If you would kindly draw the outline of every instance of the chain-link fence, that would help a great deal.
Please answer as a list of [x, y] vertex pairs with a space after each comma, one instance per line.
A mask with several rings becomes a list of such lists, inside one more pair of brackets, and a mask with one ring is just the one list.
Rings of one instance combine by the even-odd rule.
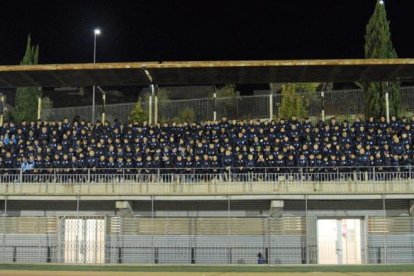
[[[230, 119], [241, 120], [270, 118], [273, 111], [273, 118], [278, 117], [282, 99], [281, 94], [274, 94], [272, 100], [269, 95], [240, 96], [232, 98], [209, 98], [177, 100], [160, 101], [158, 105], [158, 117], [160, 121], [165, 122], [181, 120], [183, 112], [190, 110], [195, 121], [202, 121], [213, 120], [215, 110], [217, 119], [224, 117]], [[321, 117], [322, 108], [324, 108], [326, 118], [334, 116], [344, 119], [352, 120], [357, 117], [363, 117], [364, 101], [362, 90], [357, 89], [353, 90], [339, 90], [324, 92], [324, 98], [319, 91], [308, 98], [308, 115], [315, 120]], [[92, 116], [92, 106], [71, 107], [47, 109], [42, 111], [42, 118], [48, 120], [61, 120], [65, 118], [71, 119], [78, 115], [81, 119], [90, 120]], [[122, 104], [110, 104], [105, 107], [106, 119], [110, 121], [117, 119], [124, 122], [128, 120], [129, 115], [134, 107], [136, 103], [124, 103]], [[403, 87], [401, 90], [401, 109], [403, 114], [411, 112], [414, 112], [414, 87]], [[96, 105], [95, 110], [96, 118], [101, 119], [100, 115], [103, 111], [103, 105]], [[144, 109], [148, 110], [148, 103], [143, 103]]]

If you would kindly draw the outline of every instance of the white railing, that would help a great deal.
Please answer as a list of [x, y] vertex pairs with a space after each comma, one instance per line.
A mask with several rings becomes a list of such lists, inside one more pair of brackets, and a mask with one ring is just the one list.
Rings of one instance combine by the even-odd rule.
[[36, 194], [60, 194], [64, 195], [79, 194], [97, 195], [176, 194], [259, 194], [278, 193], [294, 194], [313, 193], [338, 193], [342, 194], [363, 193], [409, 193], [414, 192], [414, 174], [411, 167], [387, 167], [323, 168], [253, 168], [249, 169], [231, 168], [221, 168], [161, 169], [154, 168], [146, 169], [36, 169], [36, 171], [24, 172], [20, 170], [12, 170], [2, 171], [0, 178], [1, 183], [0, 188], [0, 194]]
[[217, 168], [43, 168], [37, 168], [30, 170], [24, 171], [20, 169], [0, 169], [0, 183], [7, 183], [11, 182], [64, 183], [116, 182], [140, 182], [189, 183], [219, 181], [224, 182], [276, 182], [281, 181], [286, 182], [309, 181], [323, 182], [330, 181], [365, 181], [369, 180], [380, 181], [388, 181], [414, 178], [414, 169], [410, 166], [406, 166], [392, 167], [388, 166], [376, 167], [267, 167], [239, 168], [235, 167]]

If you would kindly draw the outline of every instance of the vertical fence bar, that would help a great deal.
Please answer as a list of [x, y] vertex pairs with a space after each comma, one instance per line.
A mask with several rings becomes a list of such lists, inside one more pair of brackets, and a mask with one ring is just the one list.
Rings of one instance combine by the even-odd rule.
[[152, 255], [154, 259], [153, 263], [157, 263], [157, 259], [155, 255], [154, 238], [154, 197], [152, 194], [151, 199], [151, 239]]
[[77, 195], [76, 200], [76, 234], [76, 254], [75, 259], [77, 264], [79, 260], [79, 226], [80, 222], [79, 213], [79, 206], [80, 204], [79, 199], [79, 195]]
[[305, 195], [305, 237], [306, 255], [306, 264], [309, 264], [309, 244], [308, 229], [308, 195]]
[[388, 226], [386, 214], [386, 209], [385, 194], [383, 194], [383, 209], [384, 227], [384, 260], [385, 264], [387, 264], [387, 233], [386, 235], [387, 227], [385, 226]]
[[227, 216], [228, 230], [227, 228], [228, 239], [230, 242], [229, 250], [228, 252], [229, 260], [229, 264], [232, 264], [232, 258], [233, 244], [233, 240], [229, 237], [231, 237], [231, 201], [230, 203], [231, 198], [230, 195], [227, 195], [227, 210], [228, 208]]
[[5, 247], [6, 241], [6, 232], [7, 208], [7, 196], [5, 196], [4, 206], [3, 223], [3, 256], [3, 263], [6, 262], [6, 245]]

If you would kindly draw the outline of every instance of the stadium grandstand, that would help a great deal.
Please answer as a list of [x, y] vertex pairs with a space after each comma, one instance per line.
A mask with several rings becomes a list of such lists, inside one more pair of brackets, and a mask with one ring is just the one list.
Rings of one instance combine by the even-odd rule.
[[[246, 121], [221, 119], [198, 122], [157, 123], [158, 111], [155, 99], [147, 122], [103, 121], [97, 122], [68, 118], [60, 121], [4, 122], [0, 129], [0, 200], [1, 215], [0, 222], [0, 262], [56, 263], [245, 264], [348, 264], [411, 263], [414, 258], [413, 230], [414, 154], [413, 147], [414, 117], [381, 116], [349, 121], [334, 119], [313, 121], [297, 117]], [[0, 87], [37, 86], [41, 87], [66, 86], [147, 84], [156, 98], [158, 84], [230, 83], [328, 81], [371, 81], [411, 80], [414, 76], [414, 61], [409, 59], [363, 60], [184, 62], [10, 66], [0, 66]]]

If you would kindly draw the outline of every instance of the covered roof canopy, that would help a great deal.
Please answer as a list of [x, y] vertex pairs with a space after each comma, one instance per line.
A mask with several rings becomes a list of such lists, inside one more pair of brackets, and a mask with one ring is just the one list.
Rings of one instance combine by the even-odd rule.
[[218, 84], [235, 83], [239, 84], [252, 83], [309, 82], [343, 82], [366, 81], [389, 81], [393, 80], [408, 81], [414, 81], [414, 59], [344, 59], [340, 60], [285, 60], [251, 61], [203, 61], [181, 62], [137, 62], [115, 63], [79, 64], [27, 65], [0, 66], [0, 87], [4, 88], [30, 86], [53, 87], [77, 87], [97, 85], [106, 86], [119, 86], [148, 85], [152, 83], [159, 85], [177, 85]]

